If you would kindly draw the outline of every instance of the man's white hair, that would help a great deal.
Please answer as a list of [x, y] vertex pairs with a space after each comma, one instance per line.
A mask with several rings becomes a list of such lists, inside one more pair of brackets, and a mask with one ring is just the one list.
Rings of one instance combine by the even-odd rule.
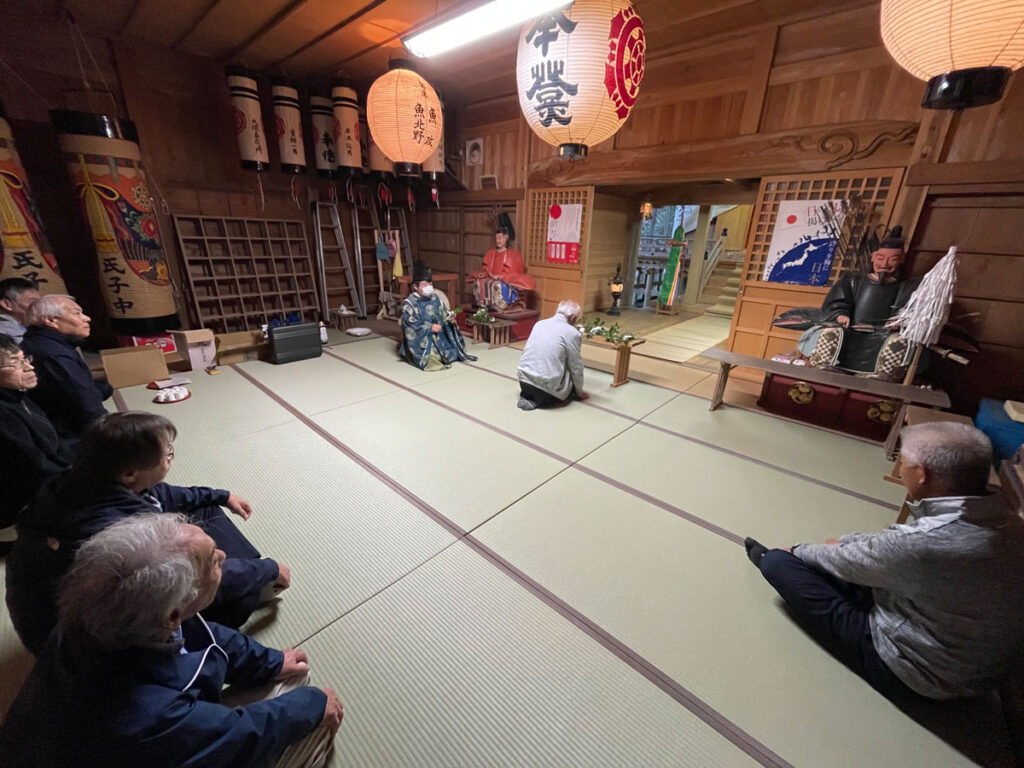
[[985, 494], [993, 457], [993, 452], [990, 440], [984, 433], [972, 425], [956, 422], [929, 422], [904, 428], [901, 433], [901, 455], [906, 462], [924, 467], [940, 486], [950, 496]]
[[563, 300], [557, 305], [556, 313], [563, 316], [568, 320], [579, 319], [582, 313], [580, 305], [576, 301], [570, 300]]
[[60, 612], [64, 627], [81, 631], [105, 648], [118, 649], [166, 640], [165, 620], [174, 610], [183, 608], [197, 598], [201, 575], [190, 551], [185, 516], [169, 513], [144, 513], [132, 515], [117, 522], [96, 534], [79, 548], [72, 566], [62, 584]]
[[42, 325], [47, 318], [63, 317], [69, 302], [75, 302], [74, 296], [51, 294], [38, 298], [30, 304], [25, 314], [25, 326]]

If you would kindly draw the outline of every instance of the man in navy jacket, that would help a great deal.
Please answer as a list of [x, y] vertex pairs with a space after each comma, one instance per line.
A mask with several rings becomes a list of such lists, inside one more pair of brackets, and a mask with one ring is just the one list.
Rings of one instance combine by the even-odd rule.
[[25, 319], [28, 328], [22, 342], [22, 350], [33, 358], [39, 382], [31, 397], [48, 416], [63, 438], [78, 438], [94, 422], [107, 412], [102, 403], [114, 393], [109, 384], [94, 380], [78, 349], [78, 345], [88, 338], [91, 326], [90, 319], [72, 297], [52, 295], [35, 300], [28, 308]]
[[[110, 526], [81, 547], [62, 590], [61, 621], [0, 728], [0, 764], [12, 768], [76, 765], [84, 768], [266, 766], [316, 768], [325, 764], [344, 711], [333, 690], [305, 686], [309, 671], [307, 655], [299, 649], [275, 650], [199, 616], [217, 591], [224, 554], [209, 536], [177, 515], [147, 514], [132, 516]], [[231, 707], [225, 683], [253, 703]]]

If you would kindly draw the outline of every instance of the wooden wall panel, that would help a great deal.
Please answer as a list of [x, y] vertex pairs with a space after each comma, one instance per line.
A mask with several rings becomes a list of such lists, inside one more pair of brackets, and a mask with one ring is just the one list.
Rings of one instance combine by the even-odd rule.
[[583, 277], [583, 299], [580, 304], [585, 313], [606, 311], [612, 304], [607, 282], [615, 275], [617, 265], [621, 264], [624, 269], [628, 269], [632, 227], [637, 217], [635, 204], [628, 199], [599, 194], [595, 196]]
[[916, 229], [909, 267], [915, 275], [924, 275], [953, 243], [957, 245], [960, 262], [951, 319], [956, 320], [981, 342], [981, 352], [965, 367], [946, 361], [935, 361], [931, 374], [940, 386], [949, 391], [956, 410], [973, 415], [981, 397], [1024, 399], [1024, 195], [1012, 192], [1000, 195], [1000, 185], [988, 185], [987, 193], [979, 195], [931, 195], [927, 199]]
[[954, 125], [943, 160], [950, 163], [1019, 160], [1024, 159], [1024, 144], [1021, 140], [1020, 131], [1024, 123], [1024, 78], [1018, 73], [1013, 73], [1004, 99], [995, 104], [970, 109], [955, 114]]

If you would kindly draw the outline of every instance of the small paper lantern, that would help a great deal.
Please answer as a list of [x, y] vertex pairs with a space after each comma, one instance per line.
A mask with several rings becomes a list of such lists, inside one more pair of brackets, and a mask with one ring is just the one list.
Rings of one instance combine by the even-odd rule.
[[330, 99], [319, 95], [310, 95], [310, 112], [313, 131], [315, 160], [318, 176], [332, 178], [336, 175], [337, 161], [337, 144], [340, 134], [340, 127], [335, 119], [332, 108], [332, 103]]
[[338, 138], [337, 165], [339, 171], [346, 175], [355, 175], [362, 172], [362, 167], [359, 128], [359, 111], [356, 91], [346, 82], [338, 81], [332, 85], [332, 100], [334, 117], [340, 131]]
[[880, 23], [883, 43], [898, 64], [916, 77], [928, 81], [922, 107], [938, 109], [960, 109], [992, 103], [1001, 98], [1011, 70], [1018, 68], [1024, 63], [1024, 3], [1018, 0], [881, 0]]
[[402, 175], [419, 175], [419, 166], [437, 149], [443, 130], [443, 120], [440, 100], [431, 85], [411, 68], [411, 61], [396, 59], [390, 62], [388, 71], [373, 83], [367, 97], [367, 116], [372, 139], [381, 150], [395, 165], [395, 170]]
[[227, 76], [232, 107], [234, 126], [238, 141], [242, 167], [248, 170], [262, 171], [269, 168], [269, 157], [266, 137], [263, 125], [256, 73], [243, 67], [229, 66], [224, 68]]
[[570, 7], [541, 14], [523, 27], [519, 42], [517, 61], [517, 87], [521, 108], [532, 130], [547, 143], [557, 146], [561, 157], [586, 157], [589, 147], [604, 141], [615, 133], [627, 118], [637, 98], [644, 73], [646, 46], [643, 24], [629, 0], [577, 0]]
[[286, 173], [300, 173], [305, 171], [306, 160], [301, 120], [301, 115], [297, 89], [291, 81], [283, 78], [273, 78], [271, 91], [276, 130], [278, 140], [282, 171]]

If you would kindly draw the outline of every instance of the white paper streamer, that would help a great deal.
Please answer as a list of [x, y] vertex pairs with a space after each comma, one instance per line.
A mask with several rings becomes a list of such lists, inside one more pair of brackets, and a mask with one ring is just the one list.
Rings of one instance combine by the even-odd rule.
[[956, 283], [956, 270], [958, 259], [956, 246], [951, 246], [945, 256], [926, 274], [906, 305], [898, 312], [897, 319], [902, 337], [917, 344], [928, 345], [936, 343], [948, 317]]

